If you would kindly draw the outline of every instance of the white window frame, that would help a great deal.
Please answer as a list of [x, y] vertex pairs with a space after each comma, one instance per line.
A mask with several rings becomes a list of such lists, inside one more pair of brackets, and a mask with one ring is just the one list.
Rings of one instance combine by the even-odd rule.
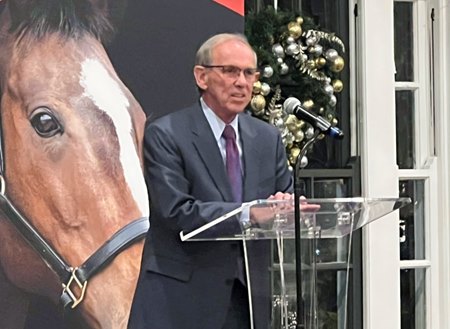
[[[358, 111], [360, 126], [360, 150], [362, 165], [362, 189], [364, 197], [398, 197], [398, 178], [396, 162], [395, 108], [394, 61], [394, 43], [392, 30], [393, 22], [393, 0], [358, 0], [358, 18], [356, 22], [358, 58], [357, 68], [359, 68], [357, 80], [359, 95]], [[398, 213], [393, 213], [368, 225], [363, 228], [363, 294], [364, 298], [363, 315], [364, 328], [370, 329], [391, 328], [400, 328], [399, 270]]]

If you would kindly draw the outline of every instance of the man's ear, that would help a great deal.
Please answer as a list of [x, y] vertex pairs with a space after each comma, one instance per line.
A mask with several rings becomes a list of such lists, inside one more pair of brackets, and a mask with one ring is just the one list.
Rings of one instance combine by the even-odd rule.
[[206, 90], [208, 86], [208, 76], [206, 70], [203, 66], [197, 65], [196, 64], [193, 71], [197, 86], [202, 90]]

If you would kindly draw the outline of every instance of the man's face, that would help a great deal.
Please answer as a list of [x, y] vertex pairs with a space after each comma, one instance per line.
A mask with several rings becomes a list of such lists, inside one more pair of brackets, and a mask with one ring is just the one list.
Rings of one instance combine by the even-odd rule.
[[252, 95], [253, 83], [259, 78], [259, 73], [255, 72], [256, 65], [254, 52], [246, 44], [238, 40], [228, 40], [216, 46], [212, 51], [212, 63], [209, 65], [195, 67], [194, 72], [197, 84], [203, 91], [203, 98], [207, 105], [226, 123], [232, 121], [237, 114], [243, 111], [251, 99]]

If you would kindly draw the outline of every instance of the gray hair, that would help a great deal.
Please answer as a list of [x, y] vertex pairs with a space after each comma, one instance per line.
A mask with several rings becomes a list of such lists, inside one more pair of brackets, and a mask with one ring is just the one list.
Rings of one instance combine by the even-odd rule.
[[245, 35], [238, 33], [221, 33], [211, 37], [202, 44], [198, 50], [196, 54], [195, 61], [195, 65], [212, 65], [212, 50], [218, 45], [222, 43], [230, 40], [234, 40], [239, 41], [243, 43], [249, 47], [253, 52], [255, 56], [255, 63], [257, 63], [257, 59], [256, 54], [251, 46], [248, 41]]

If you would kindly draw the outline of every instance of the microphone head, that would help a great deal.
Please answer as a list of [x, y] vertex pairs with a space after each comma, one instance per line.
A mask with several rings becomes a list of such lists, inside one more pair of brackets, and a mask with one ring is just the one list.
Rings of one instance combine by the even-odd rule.
[[291, 114], [293, 114], [295, 109], [297, 106], [301, 106], [301, 102], [296, 98], [294, 97], [290, 97], [286, 99], [283, 104], [283, 107], [286, 113]]

